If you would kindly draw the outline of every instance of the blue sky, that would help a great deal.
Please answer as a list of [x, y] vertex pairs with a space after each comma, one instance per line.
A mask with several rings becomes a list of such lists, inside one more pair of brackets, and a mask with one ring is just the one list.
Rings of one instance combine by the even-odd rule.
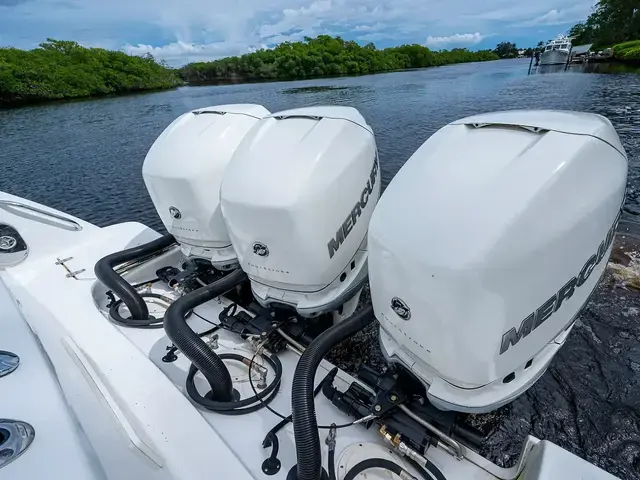
[[374, 42], [379, 48], [406, 43], [419, 43], [434, 49], [464, 47], [472, 49], [493, 48], [499, 41], [514, 41], [521, 47], [533, 46], [540, 40], [547, 40], [566, 30], [589, 14], [596, 0], [435, 0], [0, 0], [0, 45], [31, 49], [48, 37], [77, 41], [84, 45], [123, 50], [133, 54], [151, 53], [173, 65], [246, 53], [256, 49], [320, 34], [338, 35], [364, 43]]

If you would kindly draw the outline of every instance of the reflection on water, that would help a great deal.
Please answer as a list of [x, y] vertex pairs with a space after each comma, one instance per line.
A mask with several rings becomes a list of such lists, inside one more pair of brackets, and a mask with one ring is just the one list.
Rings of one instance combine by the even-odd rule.
[[345, 90], [349, 87], [344, 87], [328, 85], [321, 85], [317, 86], [312, 86], [292, 88], [285, 89], [280, 92], [286, 94], [316, 93], [331, 91], [340, 90]]
[[582, 71], [586, 73], [620, 74], [623, 73], [640, 73], [640, 66], [628, 64], [619, 63], [615, 62], [610, 62], [606, 63], [587, 63], [582, 66]]
[[590, 73], [611, 74], [640, 73], [640, 66], [615, 62], [592, 62], [590, 63], [574, 63], [567, 65], [541, 65], [537, 67], [532, 66], [531, 73], [547, 74], [552, 73], [560, 73], [564, 72], [573, 73]]
[[[235, 103], [260, 103], [273, 112], [312, 105], [347, 105], [357, 107], [375, 132], [384, 186], [389, 182], [407, 159], [435, 131], [453, 120], [482, 112], [523, 108], [580, 110], [606, 115], [613, 123], [629, 156], [629, 178], [627, 196], [618, 242], [631, 240], [632, 228], [640, 218], [640, 76], [633, 74], [604, 75], [599, 73], [585, 75], [573, 68], [528, 76], [529, 59], [458, 65], [368, 76], [286, 82], [181, 88], [176, 90], [134, 96], [29, 107], [0, 112], [0, 156], [3, 168], [0, 178], [0, 189], [52, 206], [103, 226], [122, 221], [139, 221], [159, 229], [163, 227], [146, 192], [141, 175], [142, 162], [153, 141], [172, 120], [185, 111], [206, 106]], [[514, 464], [524, 436], [530, 433], [557, 443], [626, 480], [640, 479], [640, 294], [630, 288], [635, 283], [630, 276], [635, 264], [630, 261], [631, 269], [612, 268], [611, 281], [604, 281], [546, 374], [529, 392], [494, 414], [477, 419], [490, 432], [485, 451], [496, 463]], [[378, 359], [377, 333], [374, 328], [360, 336], [336, 359], [344, 363]], [[594, 64], [587, 68], [605, 68]]]

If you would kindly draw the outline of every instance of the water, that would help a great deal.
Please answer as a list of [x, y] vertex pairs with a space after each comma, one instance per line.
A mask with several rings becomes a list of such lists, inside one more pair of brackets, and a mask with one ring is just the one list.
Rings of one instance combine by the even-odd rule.
[[[0, 189], [41, 202], [103, 226], [125, 221], [139, 221], [157, 228], [163, 228], [141, 181], [141, 167], [145, 154], [157, 136], [175, 117], [190, 109], [225, 103], [260, 103], [272, 111], [319, 104], [348, 105], [358, 108], [374, 129], [380, 153], [383, 182], [386, 186], [409, 156], [436, 130], [452, 120], [480, 112], [520, 108], [567, 109], [601, 113], [613, 121], [630, 158], [629, 188], [620, 241], [632, 242], [640, 216], [640, 77], [632, 73], [609, 75], [602, 74], [560, 73], [527, 76], [528, 60], [510, 60], [358, 77], [275, 83], [183, 88], [159, 93], [29, 107], [15, 110], [0, 111], [0, 156], [3, 168]], [[502, 465], [512, 464], [527, 432], [555, 442], [624, 479], [640, 479], [640, 295], [634, 289], [625, 289], [623, 276], [617, 272], [605, 280], [550, 369], [528, 393], [496, 413], [472, 419], [489, 433], [485, 454]], [[368, 331], [357, 338], [367, 340], [350, 346], [351, 353], [343, 356], [342, 363], [353, 364], [362, 359], [379, 360], [374, 332]]]

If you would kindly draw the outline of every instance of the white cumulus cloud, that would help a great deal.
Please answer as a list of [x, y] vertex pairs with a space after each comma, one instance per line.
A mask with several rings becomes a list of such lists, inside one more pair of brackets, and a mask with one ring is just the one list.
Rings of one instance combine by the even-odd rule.
[[517, 23], [518, 26], [524, 27], [560, 25], [570, 23], [576, 23], [585, 20], [589, 14], [591, 9], [589, 5], [581, 4], [577, 4], [568, 8], [560, 9], [554, 8], [541, 15]]
[[425, 40], [425, 45], [431, 48], [460, 47], [465, 47], [475, 45], [482, 41], [486, 37], [478, 32], [473, 33], [455, 34], [448, 36], [437, 36], [439, 37], [430, 36]]
[[221, 42], [201, 44], [190, 43], [180, 41], [161, 46], [154, 46], [142, 44], [134, 45], [127, 44], [121, 49], [131, 55], [141, 56], [147, 54], [153, 55], [156, 59], [165, 61], [170, 64], [175, 65], [180, 65], [189, 62], [205, 61], [214, 58], [219, 58], [249, 53], [255, 51], [259, 48], [268, 48], [264, 44], [257, 47], [249, 46], [239, 43], [237, 44], [225, 42]]

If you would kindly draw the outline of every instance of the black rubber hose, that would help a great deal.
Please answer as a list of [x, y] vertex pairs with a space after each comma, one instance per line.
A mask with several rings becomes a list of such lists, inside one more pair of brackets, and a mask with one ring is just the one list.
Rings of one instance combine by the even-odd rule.
[[[338, 372], [338, 367], [334, 367], [323, 379], [316, 387], [313, 394], [314, 398], [321, 392], [324, 385], [328, 382], [333, 382], [333, 380], [336, 376]], [[290, 415], [283, 419], [270, 430], [265, 437], [263, 444], [266, 442], [268, 437], [276, 434], [292, 420], [292, 415]]]
[[181, 297], [171, 304], [165, 313], [164, 320], [164, 328], [167, 335], [173, 343], [193, 364], [206, 378], [211, 388], [211, 399], [220, 402], [229, 402], [233, 400], [233, 386], [231, 377], [224, 363], [186, 323], [185, 317], [189, 311], [225, 293], [246, 280], [248, 276], [241, 270], [237, 270], [211, 284], [193, 291]]
[[131, 314], [131, 318], [137, 320], [149, 320], [149, 313], [146, 303], [133, 286], [113, 270], [116, 266], [142, 257], [161, 250], [168, 247], [176, 242], [174, 235], [167, 234], [153, 241], [125, 250], [108, 255], [97, 262], [94, 268], [94, 272], [96, 276], [106, 287], [112, 291], [122, 300], [129, 310]]
[[322, 472], [322, 466], [321, 449], [314, 403], [314, 382], [316, 371], [322, 360], [336, 345], [359, 331], [372, 322], [374, 317], [371, 305], [345, 320], [333, 326], [314, 339], [302, 355], [295, 370], [292, 387], [292, 412], [297, 461], [297, 480], [320, 480]]
[[[140, 320], [133, 318], [125, 318], [120, 315], [119, 309], [124, 300], [120, 299], [112, 303], [109, 312], [110, 317], [113, 322], [118, 325], [131, 328], [146, 328], [151, 329], [163, 327], [163, 319], [150, 317], [144, 320]], [[142, 298], [155, 298], [164, 300], [167, 298], [162, 295], [153, 293], [143, 293], [138, 295]]]
[[[274, 380], [261, 392], [256, 395], [242, 400], [230, 401], [216, 401], [202, 396], [195, 387], [194, 378], [198, 370], [192, 363], [187, 377], [186, 388], [188, 395], [197, 403], [207, 409], [221, 414], [230, 415], [240, 415], [254, 412], [262, 408], [272, 400], [278, 392], [278, 388], [281, 382], [282, 374], [282, 365], [279, 359], [275, 356], [264, 356], [264, 358], [274, 371], [275, 375]], [[247, 359], [241, 355], [228, 353], [224, 353], [219, 355], [220, 360], [233, 360], [244, 363]]]
[[329, 480], [336, 480], [335, 465], [335, 448], [330, 448], [328, 454], [328, 466]]
[[393, 472], [394, 473], [399, 476], [405, 471], [401, 466], [389, 460], [378, 458], [372, 458], [360, 462], [350, 469], [345, 476], [343, 480], [354, 480], [357, 476], [359, 474], [369, 469], [378, 468]]
[[[424, 467], [419, 464], [411, 458], [405, 456], [405, 458], [420, 474], [425, 480], [433, 480], [434, 478], [437, 480], [447, 480], [443, 474], [434, 464], [427, 460], [427, 465]], [[426, 469], [431, 475], [425, 472]]]

